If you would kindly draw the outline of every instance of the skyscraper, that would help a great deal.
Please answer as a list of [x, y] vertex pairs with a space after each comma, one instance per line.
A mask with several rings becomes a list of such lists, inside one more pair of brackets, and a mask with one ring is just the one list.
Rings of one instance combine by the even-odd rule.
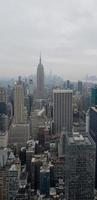
[[81, 94], [82, 94], [83, 86], [82, 81], [78, 81], [78, 90], [80, 93]]
[[37, 70], [37, 90], [38, 98], [43, 98], [44, 96], [44, 68], [42, 63], [41, 62], [41, 57], [40, 55], [40, 59]]
[[7, 108], [7, 94], [5, 88], [1, 87], [0, 88], [0, 147], [7, 147], [8, 141], [8, 117], [7, 113], [8, 115]]
[[97, 84], [93, 89], [92, 87], [91, 94], [91, 105], [93, 106], [97, 105]]
[[2, 87], [0, 87], [0, 102], [8, 103], [7, 102], [7, 96], [6, 89]]
[[90, 108], [89, 117], [89, 130], [90, 134], [94, 141], [96, 145], [96, 165], [95, 180], [95, 186], [97, 190], [97, 107], [92, 107]]
[[71, 132], [72, 130], [72, 122], [73, 118], [72, 103], [72, 90], [66, 90], [56, 89], [54, 90], [53, 91], [53, 116], [55, 127], [55, 131], [56, 133], [60, 133], [64, 127], [67, 131]]
[[18, 124], [24, 123], [24, 93], [23, 86], [19, 84], [17, 84], [15, 85], [14, 98], [14, 111], [15, 123]]
[[16, 198], [17, 191], [18, 193], [19, 185], [19, 175], [18, 170], [15, 164], [13, 164], [10, 168], [8, 172], [8, 199], [11, 200], [9, 199], [14, 199], [15, 196]]
[[95, 144], [92, 139], [89, 135], [83, 136], [79, 133], [73, 133], [72, 136], [68, 136], [68, 134], [66, 134], [65, 147], [65, 198], [69, 200], [93, 200], [94, 198], [95, 180], [95, 153], [96, 151]]
[[50, 170], [48, 166], [44, 168], [43, 165], [40, 170], [40, 194], [44, 195], [49, 196], [50, 184]]

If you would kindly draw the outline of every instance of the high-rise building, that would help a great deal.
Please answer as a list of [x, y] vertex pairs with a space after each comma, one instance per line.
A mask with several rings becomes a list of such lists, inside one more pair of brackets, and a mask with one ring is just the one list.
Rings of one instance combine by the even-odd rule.
[[0, 87], [0, 102], [4, 102], [7, 103], [7, 96], [6, 89], [2, 87]]
[[0, 147], [7, 147], [8, 141], [8, 117], [7, 113], [8, 115], [7, 108], [7, 96], [5, 88], [2, 88], [1, 86], [0, 91]]
[[3, 114], [7, 115], [8, 114], [7, 110], [7, 106], [5, 102], [0, 102], [0, 114], [2, 115]]
[[0, 113], [0, 132], [4, 133], [4, 132], [8, 130], [8, 116], [4, 114], [2, 116]]
[[10, 168], [8, 172], [8, 200], [14, 199], [15, 198], [19, 188], [19, 178], [18, 171], [15, 164], [13, 164]]
[[35, 158], [32, 158], [31, 163], [31, 181], [32, 189], [37, 190], [39, 190], [40, 186], [40, 168], [42, 164], [42, 162], [38, 159], [40, 158], [35, 157], [37, 158], [33, 157]]
[[55, 127], [55, 131], [56, 133], [60, 133], [64, 127], [68, 132], [69, 132], [73, 131], [72, 130], [73, 112], [72, 107], [72, 90], [66, 90], [57, 89], [53, 90], [53, 116]]
[[37, 93], [39, 99], [40, 97], [40, 99], [44, 97], [44, 68], [42, 63], [41, 62], [41, 55], [40, 57], [40, 61], [38, 65], [37, 72]]
[[91, 105], [93, 106], [97, 105], [97, 84], [93, 89], [92, 87], [91, 94]]
[[31, 79], [30, 78], [29, 83], [28, 88], [29, 86], [28, 91], [28, 93], [31, 97], [33, 94], [33, 80]]
[[93, 200], [94, 198], [95, 180], [95, 153], [96, 151], [95, 144], [90, 135], [84, 136], [83, 136], [79, 133], [75, 132], [77, 133], [73, 133], [72, 136], [68, 136], [68, 134], [66, 134], [65, 149], [65, 198], [69, 200]]
[[7, 165], [8, 153], [7, 148], [0, 148], [0, 200], [8, 200], [8, 171], [9, 167]]
[[92, 107], [90, 108], [89, 117], [89, 131], [91, 136], [95, 142], [96, 146], [96, 165], [95, 180], [95, 186], [97, 189], [97, 107]]
[[78, 90], [80, 93], [81, 95], [82, 93], [83, 88], [82, 81], [78, 81]]
[[67, 89], [70, 89], [70, 80], [67, 80]]
[[50, 186], [50, 168], [48, 167], [43, 168], [45, 167], [41, 167], [40, 172], [40, 194], [44, 195], [49, 196]]
[[0, 147], [7, 147], [8, 141], [8, 116], [3, 114], [4, 115], [0, 115]]
[[9, 138], [9, 144], [13, 144], [19, 146], [17, 147], [25, 146], [27, 141], [29, 140], [30, 136], [30, 128], [29, 124], [25, 123], [26, 124], [11, 124], [9, 131], [9, 135], [8, 140]]
[[14, 97], [14, 111], [15, 123], [18, 124], [24, 123], [24, 93], [23, 86], [21, 85], [16, 84], [15, 86]]

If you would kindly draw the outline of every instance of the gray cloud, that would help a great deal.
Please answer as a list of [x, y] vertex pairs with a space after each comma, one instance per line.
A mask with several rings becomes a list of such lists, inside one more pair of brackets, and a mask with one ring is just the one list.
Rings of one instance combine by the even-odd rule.
[[9, 76], [14, 76], [20, 74], [26, 75], [35, 73], [37, 68], [39, 53], [42, 52], [45, 71], [49, 72], [51, 69], [54, 73], [62, 75], [65, 78], [75, 79], [79, 79], [83, 78], [87, 74], [97, 74], [97, 1], [95, 0], [55, 0], [3, 0], [0, 4], [0, 76], [6, 77]]

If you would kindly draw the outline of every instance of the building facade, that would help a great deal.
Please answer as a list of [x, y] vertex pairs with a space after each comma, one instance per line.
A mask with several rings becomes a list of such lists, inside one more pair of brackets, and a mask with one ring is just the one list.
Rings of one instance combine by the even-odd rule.
[[[96, 145], [96, 170], [97, 168], [97, 107], [92, 107], [90, 108], [89, 117], [89, 130], [90, 134], [94, 141]], [[95, 186], [97, 189], [97, 169], [95, 172]]]
[[60, 133], [64, 127], [67, 131], [71, 132], [72, 130], [73, 113], [72, 104], [72, 90], [64, 90], [57, 89], [53, 90], [53, 116], [55, 127], [55, 131], [56, 133]]
[[41, 62], [41, 55], [40, 57], [40, 61], [38, 65], [37, 72], [37, 94], [38, 98], [42, 99], [43, 97], [44, 99], [44, 68]]
[[22, 85], [15, 84], [17, 85], [15, 85], [14, 98], [14, 111], [15, 123], [18, 124], [24, 123], [24, 90]]
[[95, 148], [95, 144], [91, 137], [89, 135], [87, 136], [83, 136], [79, 133], [76, 132], [71, 135], [73, 136], [68, 136], [68, 134], [66, 134], [65, 151], [65, 196], [66, 200], [93, 200], [94, 198], [95, 180], [95, 154], [96, 150]]

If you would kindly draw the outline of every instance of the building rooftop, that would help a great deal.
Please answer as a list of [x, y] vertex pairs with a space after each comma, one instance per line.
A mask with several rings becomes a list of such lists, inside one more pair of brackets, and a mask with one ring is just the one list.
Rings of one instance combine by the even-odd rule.
[[10, 167], [9, 171], [17, 171], [16, 165], [14, 164]]
[[97, 106], [93, 106], [92, 108], [91, 106], [92, 110], [94, 110], [96, 113], [97, 111]]
[[66, 90], [62, 89], [55, 89], [54, 88], [53, 93], [72, 93], [72, 90], [68, 89], [67, 90], [65, 89]]
[[91, 140], [90, 136], [86, 135], [84, 136], [78, 132], [74, 132], [72, 136], [68, 137], [68, 143], [70, 144], [83, 145], [92, 145], [92, 138]]

